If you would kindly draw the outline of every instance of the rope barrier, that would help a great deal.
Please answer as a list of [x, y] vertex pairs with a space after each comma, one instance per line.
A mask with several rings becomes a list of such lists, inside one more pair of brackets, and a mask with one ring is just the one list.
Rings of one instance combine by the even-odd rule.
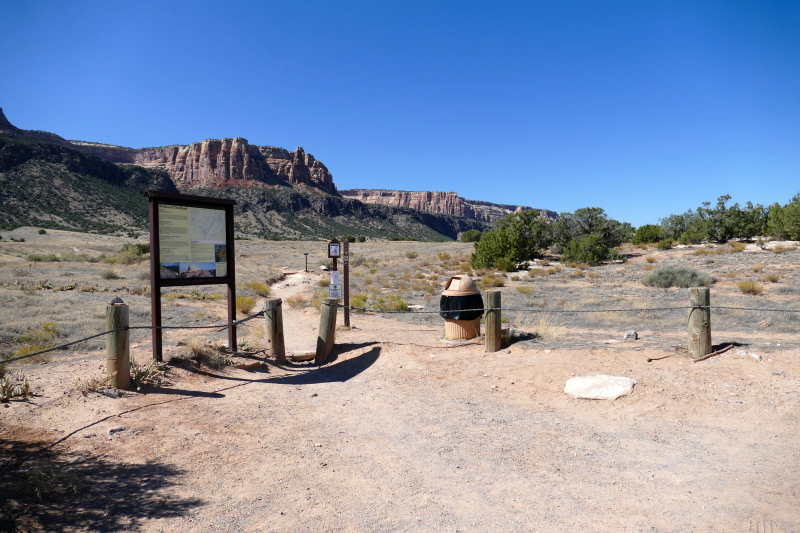
[[[644, 308], [613, 309], [566, 310], [519, 308], [493, 308], [461, 309], [449, 311], [415, 311], [411, 310], [405, 311], [396, 311], [362, 308], [340, 304], [334, 304], [340, 308], [347, 308], [353, 310], [383, 314], [432, 314], [466, 312], [483, 311], [512, 311], [538, 313], [585, 313], [608, 312], [630, 312], [653, 311], [675, 310], [690, 309], [714, 309], [745, 310], [775, 312], [790, 312], [799, 313], [800, 309], [783, 309], [755, 308], [720, 306], [699, 306], [654, 307]], [[332, 305], [325, 302], [322, 305]]]
[[123, 328], [118, 328], [100, 333], [71, 342], [23, 356], [0, 361], [1, 364], [8, 363], [32, 357], [71, 346], [83, 342], [118, 331], [129, 330], [147, 329], [152, 330], [179, 329], [217, 329], [217, 331], [222, 331], [231, 327], [242, 324], [248, 321], [263, 315], [269, 311], [280, 306], [282, 302], [278, 302], [277, 304], [240, 320], [235, 320], [230, 323], [222, 325], [202, 326], [130, 326]]

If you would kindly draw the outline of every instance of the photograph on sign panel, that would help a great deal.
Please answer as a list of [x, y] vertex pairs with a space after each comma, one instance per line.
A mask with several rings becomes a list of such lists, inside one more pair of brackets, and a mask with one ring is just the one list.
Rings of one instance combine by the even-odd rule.
[[216, 277], [216, 263], [212, 262], [180, 262], [180, 278], [197, 278]]
[[175, 279], [180, 278], [180, 262], [162, 262], [160, 270], [160, 279]]
[[340, 257], [340, 245], [338, 244], [330, 244], [329, 253], [330, 257]]
[[227, 254], [226, 245], [221, 245], [217, 244], [214, 249], [215, 261], [217, 263], [227, 262]]

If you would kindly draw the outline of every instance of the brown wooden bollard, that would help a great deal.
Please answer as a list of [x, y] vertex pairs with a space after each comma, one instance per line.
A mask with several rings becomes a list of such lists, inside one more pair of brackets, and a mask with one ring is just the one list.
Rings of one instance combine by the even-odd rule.
[[485, 332], [485, 352], [490, 353], [495, 352], [501, 349], [501, 330], [502, 326], [501, 307], [501, 291], [496, 289], [485, 291], [486, 297], [486, 307]]
[[265, 315], [267, 337], [271, 348], [272, 353], [280, 363], [286, 363], [285, 343], [284, 338], [281, 302], [283, 301], [279, 298], [267, 298], [264, 309]]
[[[106, 369], [107, 375], [115, 374], [110, 384], [119, 389], [129, 388], [130, 382], [130, 352], [129, 329], [124, 329], [106, 334]], [[107, 307], [106, 316], [106, 331], [129, 327], [129, 307], [116, 297]]]
[[328, 359], [334, 347], [338, 298], [324, 298], [320, 310], [320, 320], [318, 337], [316, 347], [315, 360], [315, 364], [320, 365], [324, 364]]
[[688, 342], [690, 357], [695, 360], [712, 353], [711, 328], [710, 297], [710, 289], [703, 287], [693, 287], [688, 289], [690, 305], [694, 307], [689, 310], [688, 330], [689, 338]]

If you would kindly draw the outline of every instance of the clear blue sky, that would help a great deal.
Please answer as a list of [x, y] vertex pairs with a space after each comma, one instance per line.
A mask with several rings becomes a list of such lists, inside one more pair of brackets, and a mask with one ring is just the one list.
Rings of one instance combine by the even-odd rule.
[[140, 147], [240, 136], [255, 144], [305, 148], [328, 166], [338, 187], [456, 191], [466, 198], [568, 211], [587, 206], [601, 206], [613, 218], [640, 225], [730, 193], [738, 202], [785, 203], [800, 190], [800, 2], [554, 1], [546, 2], [143, 2], [4, 2], [0, 19], [0, 104], [10, 121], [21, 128], [48, 130], [68, 138]]

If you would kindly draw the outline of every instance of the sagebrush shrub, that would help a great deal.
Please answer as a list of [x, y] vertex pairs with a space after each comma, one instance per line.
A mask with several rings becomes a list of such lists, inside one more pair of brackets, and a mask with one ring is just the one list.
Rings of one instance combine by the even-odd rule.
[[693, 268], [683, 265], [672, 264], [668, 265], [664, 265], [653, 270], [642, 278], [642, 283], [648, 286], [652, 286], [666, 288], [675, 286], [684, 288], [702, 286], [710, 286], [713, 282], [713, 278], [708, 274], [700, 272]]

